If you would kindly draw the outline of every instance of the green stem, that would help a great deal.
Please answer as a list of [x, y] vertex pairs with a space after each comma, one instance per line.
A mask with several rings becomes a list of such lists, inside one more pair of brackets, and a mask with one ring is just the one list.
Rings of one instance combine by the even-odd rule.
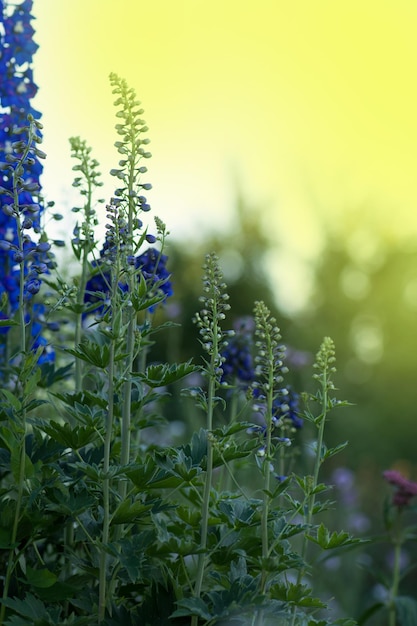
[[[218, 357], [218, 345], [217, 334], [214, 332], [213, 341], [213, 347], [211, 356], [210, 373], [208, 392], [207, 417], [207, 460], [206, 477], [204, 485], [202, 508], [200, 547], [200, 552], [198, 558], [194, 597], [200, 598], [205, 568], [208, 531], [208, 526], [209, 510], [213, 471], [213, 454], [212, 429], [213, 421], [214, 401], [217, 381], [215, 370]], [[197, 626], [198, 622], [198, 617], [193, 615], [191, 621], [191, 626]], [[216, 324], [217, 317], [215, 309], [213, 316]]]
[[[81, 306], [84, 302], [87, 279], [88, 255], [89, 250], [88, 247], [88, 242], [86, 242], [83, 251], [81, 273], [77, 296], [77, 305]], [[75, 364], [75, 386], [76, 392], [82, 391], [82, 363], [81, 359], [76, 359]], [[76, 314], [75, 329], [75, 335], [74, 342], [76, 346], [81, 342], [82, 330], [82, 313], [80, 312]]]
[[[312, 522], [314, 512], [315, 500], [315, 490], [318, 484], [319, 473], [322, 462], [322, 451], [324, 436], [324, 431], [327, 413], [328, 398], [327, 387], [327, 380], [326, 373], [324, 373], [323, 389], [322, 412], [320, 418], [314, 467], [312, 481], [308, 498], [308, 509], [306, 519], [306, 523], [307, 527], [310, 527]], [[301, 558], [305, 560], [307, 550], [308, 540], [305, 532], [301, 553]], [[305, 565], [298, 571], [297, 584], [300, 584], [306, 570]]]
[[116, 343], [119, 338], [116, 334], [115, 322], [119, 308], [118, 287], [120, 272], [120, 253], [117, 251], [114, 269], [112, 273], [112, 283], [111, 306], [113, 321], [113, 334], [110, 341], [109, 365], [107, 374], [108, 378], [108, 409], [106, 421], [106, 431], [104, 444], [103, 467], [103, 473], [104, 475], [102, 487], [103, 493], [103, 518], [102, 543], [100, 555], [99, 576], [99, 596], [98, 619], [99, 623], [104, 620], [106, 607], [108, 600], [107, 570], [108, 560], [107, 552], [106, 552], [110, 537], [110, 524], [111, 520], [110, 501], [110, 479], [108, 475], [110, 467], [111, 449], [111, 444], [113, 439], [115, 382], [115, 371]]
[[401, 533], [397, 531], [394, 543], [394, 558], [392, 582], [389, 595], [388, 610], [388, 626], [396, 626], [396, 605], [395, 601], [397, 597], [398, 593], [400, 578], [400, 566], [401, 554], [402, 540]]
[[[268, 346], [271, 357], [268, 376], [268, 384], [267, 403], [265, 419], [266, 421], [266, 446], [264, 464], [264, 481], [263, 502], [261, 518], [262, 557], [264, 562], [262, 568], [261, 585], [260, 589], [262, 594], [264, 592], [267, 580], [267, 572], [265, 569], [265, 562], [269, 555], [269, 547], [268, 524], [270, 504], [270, 499], [271, 462], [272, 458], [271, 450], [272, 442], [272, 430], [273, 424], [272, 419], [274, 392], [274, 358], [271, 345]], [[268, 344], [270, 343], [270, 338], [268, 338]]]
[[107, 545], [109, 541], [110, 527], [110, 479], [105, 475], [109, 473], [110, 464], [111, 444], [113, 436], [114, 398], [114, 367], [115, 347], [113, 339], [110, 346], [110, 357], [108, 375], [108, 410], [106, 422], [106, 433], [104, 447], [103, 474], [104, 474], [103, 485], [103, 517], [102, 546], [100, 555], [99, 592], [99, 604], [98, 623], [104, 620], [107, 598]]
[[[127, 354], [125, 363], [126, 367], [126, 379], [123, 390], [123, 400], [121, 430], [121, 452], [120, 459], [121, 465], [128, 465], [130, 458], [130, 442], [131, 420], [131, 404], [132, 382], [131, 374], [133, 369], [135, 346], [136, 322], [136, 315], [132, 311], [129, 321], [127, 331], [126, 350]], [[122, 500], [126, 498], [127, 484], [123, 479], [119, 484], [119, 493]]]
[[[223, 491], [230, 491], [233, 483], [240, 488], [233, 474], [232, 470], [222, 457], [224, 464], [221, 483], [223, 483]], [[230, 406], [230, 413], [229, 426], [232, 426], [236, 420], [238, 411], [239, 390], [235, 388], [232, 393], [232, 396]]]
[[205, 566], [206, 557], [205, 552], [207, 546], [208, 524], [210, 497], [213, 469], [213, 445], [211, 438], [213, 411], [213, 400], [215, 393], [215, 388], [216, 382], [214, 377], [211, 377], [209, 384], [208, 397], [207, 424], [207, 462], [206, 477], [204, 486], [202, 508], [200, 551], [198, 562], [195, 587], [194, 592], [194, 597], [200, 597]]
[[[322, 462], [322, 450], [324, 438], [324, 431], [328, 409], [328, 384], [326, 371], [323, 372], [322, 389], [323, 393], [322, 402], [322, 410], [318, 427], [318, 432], [317, 445], [312, 479], [307, 500], [307, 514], [304, 519], [308, 530], [311, 525], [314, 513], [315, 499], [315, 490], [318, 484], [319, 473]], [[305, 532], [303, 538], [303, 540], [300, 557], [305, 564], [308, 542], [307, 533]], [[300, 584], [306, 572], [306, 566], [304, 565], [298, 570], [297, 579], [297, 585]], [[291, 626], [294, 626], [296, 617], [296, 607], [294, 606], [292, 614]]]
[[[124, 384], [121, 429], [121, 455], [120, 457], [121, 465], [128, 465], [130, 458], [130, 444], [131, 416], [132, 372], [134, 363], [135, 353], [136, 317], [136, 313], [132, 307], [127, 307], [128, 320], [126, 344], [126, 358], [125, 362], [126, 370], [126, 380]], [[129, 164], [128, 193], [128, 254], [134, 254], [134, 219], [136, 211], [136, 206], [133, 194], [136, 180], [136, 166], [137, 156], [136, 133], [133, 128], [131, 135]], [[128, 277], [128, 285], [129, 293], [133, 293], [135, 287], [136, 277], [134, 272], [130, 271]], [[122, 500], [126, 498], [127, 485], [125, 480], [119, 481], [119, 493]]]
[[[88, 233], [86, 233], [86, 239], [83, 250], [82, 257], [81, 273], [77, 296], [77, 304], [80, 308], [84, 302], [87, 279], [87, 273], [89, 246]], [[81, 359], [75, 358], [75, 389], [76, 393], [82, 392], [82, 379], [83, 363]], [[74, 541], [74, 527], [71, 518], [67, 523], [65, 528], [64, 541], [67, 551], [72, 548]], [[81, 343], [82, 331], [82, 313], [77, 311], [75, 322], [75, 328], [74, 345], [77, 346]], [[91, 181], [87, 177], [88, 183], [86, 208], [85, 210], [87, 223], [91, 213], [92, 191]], [[67, 565], [67, 575], [71, 576], [71, 559], [69, 558]], [[70, 425], [74, 426], [72, 416], [69, 416]]]

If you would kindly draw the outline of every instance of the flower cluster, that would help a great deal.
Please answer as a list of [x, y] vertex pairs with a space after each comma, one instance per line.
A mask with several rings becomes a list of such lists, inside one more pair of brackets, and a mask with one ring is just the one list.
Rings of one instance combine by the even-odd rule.
[[34, 29], [31, 24], [32, 19], [31, 10], [33, 4], [32, 0], [24, 0], [21, 4], [14, 6], [12, 11], [6, 15], [7, 5], [3, 10], [3, 28], [2, 47], [0, 59], [0, 81], [1, 101], [2, 107], [10, 107], [13, 117], [17, 111], [26, 116], [30, 112], [34, 118], [39, 118], [40, 114], [30, 106], [30, 99], [36, 95], [37, 87], [33, 81], [32, 58], [38, 47], [33, 40]]
[[396, 489], [393, 495], [392, 504], [396, 506], [400, 509], [408, 506], [411, 499], [417, 495], [417, 483], [406, 479], [398, 470], [387, 470], [383, 472], [383, 476], [387, 482], [393, 485]]
[[[33, 80], [32, 57], [38, 46], [33, 41], [34, 30], [31, 24], [32, 0], [25, 0], [19, 4], [11, 6], [0, 6], [0, 19], [2, 23], [2, 32], [0, 38], [0, 180], [1, 209], [0, 216], [0, 291], [5, 297], [2, 317], [7, 320], [23, 305], [27, 311], [33, 296], [39, 292], [41, 285], [41, 274], [47, 272], [50, 261], [47, 256], [50, 245], [45, 241], [34, 242], [30, 233], [40, 234], [40, 218], [42, 211], [39, 180], [43, 168], [40, 161], [45, 155], [37, 146], [42, 141], [40, 113], [32, 107], [31, 100], [38, 90]], [[37, 304], [31, 346], [32, 350], [45, 343], [38, 325], [44, 317], [45, 310]], [[3, 329], [6, 333], [10, 327], [4, 325]], [[22, 275], [25, 280], [21, 290]]]
[[236, 320], [234, 324], [234, 329], [235, 333], [228, 342], [221, 352], [223, 360], [222, 369], [223, 369], [222, 382], [235, 384], [244, 389], [253, 381], [255, 375], [252, 351], [254, 324], [253, 318], [249, 317], [244, 317]]
[[303, 420], [299, 415], [299, 394], [294, 391], [290, 386], [286, 386], [285, 388], [281, 389], [279, 395], [273, 400], [273, 420], [277, 425], [281, 425], [284, 423], [288, 424], [291, 428], [300, 429], [303, 425]]
[[[141, 275], [145, 279], [151, 290], [155, 288], [163, 294], [165, 299], [173, 295], [173, 291], [169, 273], [166, 266], [168, 257], [155, 248], [151, 247], [139, 255], [130, 259], [130, 263], [134, 266], [137, 271], [137, 279], [139, 282]], [[101, 259], [92, 263], [93, 272], [86, 285], [84, 302], [97, 305], [95, 309], [99, 315], [103, 314], [110, 299], [110, 286], [111, 280], [110, 273], [105, 263], [106, 257], [106, 251], [109, 251], [109, 245], [106, 241], [101, 252]], [[120, 282], [118, 287], [125, 293], [128, 289], [128, 284], [125, 282]], [[149, 312], [153, 312], [155, 307], [151, 307]]]
[[[298, 395], [288, 386], [283, 385], [285, 375], [288, 370], [284, 362], [286, 348], [280, 343], [281, 337], [275, 318], [271, 317], [269, 311], [262, 301], [255, 304], [256, 339], [257, 354], [255, 358], [256, 366], [254, 380], [252, 384], [252, 391], [255, 402], [254, 408], [264, 418], [265, 428], [269, 427], [273, 428], [287, 426], [294, 428], [300, 428], [304, 422], [298, 417]], [[268, 410], [268, 396], [270, 400], [270, 406]]]

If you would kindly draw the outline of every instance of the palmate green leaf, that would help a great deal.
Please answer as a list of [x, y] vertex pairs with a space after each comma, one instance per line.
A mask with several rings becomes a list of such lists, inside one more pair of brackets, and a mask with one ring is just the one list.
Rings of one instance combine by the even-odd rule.
[[73, 517], [74, 516], [79, 515], [85, 511], [93, 508], [96, 503], [96, 499], [90, 492], [84, 491], [80, 493], [76, 493], [71, 489], [63, 492], [58, 489], [54, 491], [53, 498], [50, 495], [50, 500], [46, 505], [46, 510], [58, 512], [60, 515]]
[[[248, 439], [242, 442], [238, 442], [233, 439], [224, 446], [214, 444], [213, 463], [213, 467], [217, 468], [222, 466], [226, 463], [230, 463], [232, 461], [244, 458], [250, 456], [255, 449], [259, 448], [259, 443], [253, 439]], [[203, 468], [205, 468], [205, 464], [203, 462]]]
[[49, 624], [49, 616], [45, 606], [42, 602], [33, 595], [29, 593], [27, 593], [24, 599], [13, 598], [6, 598], [1, 601], [6, 607], [10, 608], [20, 615], [29, 619], [31, 624], [35, 624], [39, 620], [46, 619]]
[[71, 393], [55, 393], [51, 395], [59, 399], [65, 404], [72, 407], [77, 408], [81, 406], [85, 411], [87, 407], [92, 408], [97, 406], [105, 410], [107, 409], [108, 401], [105, 394], [99, 395], [86, 390], [81, 391], [83, 392]]
[[[101, 345], [90, 340], [86, 340], [79, 344], [74, 349], [68, 348], [64, 348], [65, 351], [73, 356], [82, 360], [96, 367], [103, 369], [108, 366], [110, 359], [110, 347], [107, 345]], [[115, 361], [121, 360], [126, 356], [125, 354], [117, 353], [115, 357]]]
[[78, 450], [86, 445], [95, 441], [99, 438], [96, 425], [82, 426], [77, 425], [73, 427], [67, 423], [61, 424], [52, 420], [48, 423], [43, 422], [39, 424], [39, 427], [54, 440], [71, 449]]
[[325, 550], [338, 548], [356, 545], [363, 542], [363, 540], [357, 538], [353, 538], [348, 532], [344, 531], [337, 532], [337, 530], [331, 533], [322, 522], [317, 529], [315, 537], [309, 534], [305, 536], [311, 541], [318, 544], [321, 548]]
[[143, 503], [139, 501], [133, 502], [128, 498], [120, 503], [113, 515], [112, 520], [111, 520], [113, 524], [119, 524], [130, 523], [148, 514], [152, 509], [154, 505], [153, 503]]
[[172, 613], [171, 618], [195, 615], [205, 620], [210, 620], [213, 616], [210, 611], [208, 605], [200, 598], [184, 598], [177, 602], [178, 609]]
[[218, 508], [224, 519], [233, 527], [237, 528], [250, 525], [254, 517], [260, 508], [261, 504], [261, 500], [252, 500], [248, 502], [238, 499], [233, 499], [231, 500], [224, 500], [220, 501]]
[[148, 456], [146, 459], [144, 464], [135, 464], [130, 466], [126, 470], [126, 475], [139, 490], [142, 491], [146, 489], [148, 485], [152, 480], [158, 470], [154, 459]]
[[311, 590], [307, 585], [292, 583], [291, 582], [287, 584], [279, 583], [272, 586], [271, 591], [271, 596], [275, 599], [283, 601], [296, 606], [307, 608], [326, 608], [327, 605], [317, 598], [311, 596]]
[[173, 450], [172, 458], [165, 453], [159, 453], [155, 454], [155, 460], [157, 464], [161, 469], [153, 477], [149, 484], [149, 488], [157, 488], [177, 487], [182, 484], [191, 482], [200, 474], [201, 469], [183, 449]]
[[129, 466], [117, 465], [111, 465], [106, 473], [100, 466], [95, 463], [89, 463], [82, 461], [79, 462], [69, 463], [70, 466], [81, 471], [89, 478], [94, 482], [100, 483], [106, 479], [112, 479], [118, 476], [126, 475], [126, 472]]
[[42, 388], [49, 388], [55, 383], [62, 380], [66, 379], [70, 375], [73, 368], [73, 363], [70, 363], [62, 367], [56, 368], [54, 363], [47, 362], [40, 364], [41, 377], [37, 385]]
[[154, 529], [142, 531], [134, 535], [120, 539], [120, 546], [114, 546], [114, 555], [125, 569], [132, 583], [135, 583], [143, 578], [143, 561], [146, 550], [153, 545], [157, 537]]
[[197, 432], [193, 433], [190, 446], [184, 446], [184, 452], [191, 457], [193, 465], [199, 465], [201, 461], [207, 454], [207, 431], [202, 428]]
[[168, 365], [169, 364], [161, 364], [151, 365], [147, 367], [145, 372], [136, 376], [151, 388], [155, 388], [169, 385], [198, 370], [198, 367], [194, 366], [190, 360], [185, 363]]

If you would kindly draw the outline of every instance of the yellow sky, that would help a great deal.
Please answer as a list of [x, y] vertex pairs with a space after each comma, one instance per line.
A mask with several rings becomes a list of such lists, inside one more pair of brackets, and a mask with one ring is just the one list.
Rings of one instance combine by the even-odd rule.
[[[229, 224], [237, 184], [251, 203], [266, 209], [259, 214], [294, 253], [308, 256], [320, 240], [321, 220], [336, 224], [343, 212], [372, 207], [374, 218], [394, 233], [416, 232], [417, 164], [417, 2], [409, 0], [181, 0], [34, 0], [36, 40], [41, 46], [35, 57], [35, 76], [40, 88], [36, 104], [43, 113], [47, 159], [44, 181], [45, 192], [60, 203], [67, 201], [72, 177], [68, 155], [68, 136], [80, 135], [90, 143], [105, 172], [118, 163], [113, 145], [115, 117], [107, 75], [113, 71], [126, 78], [141, 99], [150, 131], [152, 159], [148, 164], [153, 190], [149, 196], [156, 214], [166, 221], [174, 237], [188, 237], [204, 229]], [[112, 182], [105, 189], [111, 194]]]

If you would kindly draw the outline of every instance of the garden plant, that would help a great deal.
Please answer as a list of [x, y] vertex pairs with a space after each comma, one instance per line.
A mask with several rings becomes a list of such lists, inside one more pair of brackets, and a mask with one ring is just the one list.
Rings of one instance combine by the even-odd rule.
[[[234, 319], [218, 256], [210, 251], [201, 262], [201, 298], [194, 317], [201, 357], [178, 363], [156, 361], [153, 349], [159, 338], [178, 329], [164, 312], [175, 293], [175, 276], [170, 275], [166, 224], [157, 217], [149, 221], [150, 206], [144, 194], [152, 187], [146, 180], [149, 138], [136, 92], [116, 73], [109, 74], [109, 98], [112, 93], [117, 117], [113, 198], [100, 202], [101, 174], [86, 140], [72, 136], [69, 145], [81, 205], [72, 209], [78, 218], [71, 240], [64, 242], [48, 237], [48, 221], [65, 219], [51, 202], [44, 203], [40, 182], [43, 161], [41, 115], [30, 104], [37, 89], [33, 81], [32, 57], [37, 47], [33, 39], [31, 0], [1, 4], [0, 161], [1, 183], [0, 240], [0, 590], [0, 626], [49, 625], [204, 626], [233, 624], [298, 626], [362, 624], [379, 614], [388, 626], [417, 624], [417, 600], [400, 595], [401, 545], [414, 538], [412, 498], [417, 494], [417, 485], [390, 469], [384, 478], [396, 488], [386, 513], [387, 531], [395, 547], [395, 561], [385, 583], [386, 598], [364, 608], [363, 616], [335, 615], [330, 598], [317, 583], [329, 558], [350, 551], [366, 551], [366, 541], [332, 525], [333, 487], [321, 479], [322, 467], [347, 445], [325, 446], [327, 419], [340, 419], [347, 402], [340, 400], [334, 384], [335, 346], [329, 336], [320, 339], [311, 371], [312, 391], [294, 390], [289, 383], [286, 353], [276, 318], [262, 300], [254, 302], [245, 319]], [[70, 247], [70, 272], [60, 267], [61, 247]], [[96, 235], [98, 221], [106, 221], [104, 241]], [[180, 408], [171, 409], [173, 393], [180, 390]], [[181, 436], [175, 432], [177, 422], [185, 424]]]

